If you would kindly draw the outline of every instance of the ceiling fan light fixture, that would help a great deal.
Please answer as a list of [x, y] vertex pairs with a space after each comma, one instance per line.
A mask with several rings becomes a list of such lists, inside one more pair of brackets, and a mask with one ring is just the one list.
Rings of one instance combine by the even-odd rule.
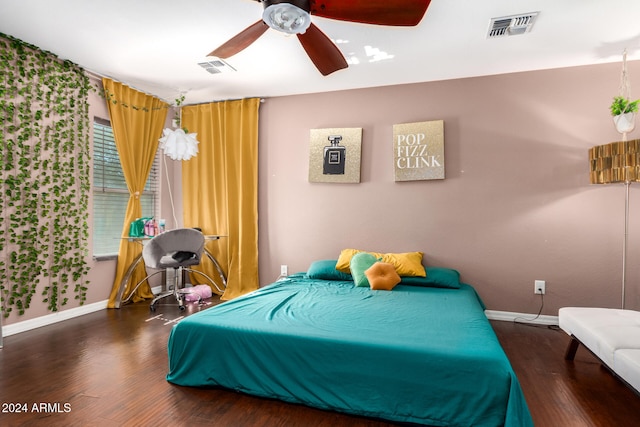
[[288, 3], [269, 4], [264, 10], [263, 15], [263, 21], [270, 27], [278, 31], [290, 34], [302, 34], [308, 29], [311, 23], [310, 13], [303, 9]]

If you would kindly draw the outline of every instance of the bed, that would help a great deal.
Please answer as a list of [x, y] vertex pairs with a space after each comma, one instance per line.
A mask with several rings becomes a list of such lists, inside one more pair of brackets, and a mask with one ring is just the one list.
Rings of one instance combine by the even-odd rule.
[[517, 378], [484, 313], [484, 305], [472, 286], [454, 281], [453, 286], [427, 285], [404, 278], [391, 292], [355, 286], [348, 276], [339, 276], [325, 281], [300, 272], [246, 295], [185, 318], [173, 327], [168, 343], [169, 363], [168, 381], [181, 386], [222, 387], [253, 395], [342, 412], [394, 421], [439, 426], [533, 426], [532, 420]]

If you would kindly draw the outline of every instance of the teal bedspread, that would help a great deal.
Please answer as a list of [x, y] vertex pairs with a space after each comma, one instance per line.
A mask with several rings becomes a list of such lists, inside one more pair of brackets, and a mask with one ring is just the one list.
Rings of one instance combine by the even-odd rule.
[[471, 286], [463, 285], [461, 289], [444, 289], [399, 285], [392, 291], [373, 291], [368, 288], [354, 287], [352, 282], [314, 280], [291, 276], [288, 280], [280, 281], [239, 298], [187, 317], [173, 327], [168, 343], [169, 361], [168, 382], [185, 386], [220, 386], [254, 395], [294, 402], [325, 409], [397, 421], [439, 426], [533, 426], [532, 421], [517, 378], [484, 313], [482, 303]]

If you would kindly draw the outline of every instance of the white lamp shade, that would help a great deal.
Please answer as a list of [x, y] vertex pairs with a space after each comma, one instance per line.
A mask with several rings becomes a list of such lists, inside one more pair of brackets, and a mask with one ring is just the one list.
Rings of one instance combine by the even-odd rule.
[[163, 149], [165, 154], [174, 160], [187, 160], [197, 155], [199, 142], [196, 140], [197, 133], [191, 133], [187, 134], [183, 129], [171, 129], [165, 128], [163, 131], [163, 135], [159, 140], [161, 149]]

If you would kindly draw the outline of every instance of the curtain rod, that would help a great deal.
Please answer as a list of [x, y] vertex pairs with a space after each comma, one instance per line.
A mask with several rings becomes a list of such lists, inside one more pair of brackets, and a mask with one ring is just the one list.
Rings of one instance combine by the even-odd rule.
[[[95, 71], [84, 68], [82, 68], [87, 75], [91, 78], [97, 79], [101, 81], [104, 77], [112, 80], [117, 81], [139, 91], [155, 97], [170, 105], [172, 107], [176, 106], [172, 103], [176, 101], [174, 100], [172, 101], [166, 100], [154, 94], [152, 94], [123, 82], [110, 76], [104, 75]], [[181, 107], [207, 104], [217, 102], [232, 101], [251, 98], [259, 98], [261, 104], [266, 102], [267, 98], [259, 97], [249, 97], [247, 98], [233, 99], [213, 101], [209, 101], [197, 103], [189, 104], [182, 104]]]

